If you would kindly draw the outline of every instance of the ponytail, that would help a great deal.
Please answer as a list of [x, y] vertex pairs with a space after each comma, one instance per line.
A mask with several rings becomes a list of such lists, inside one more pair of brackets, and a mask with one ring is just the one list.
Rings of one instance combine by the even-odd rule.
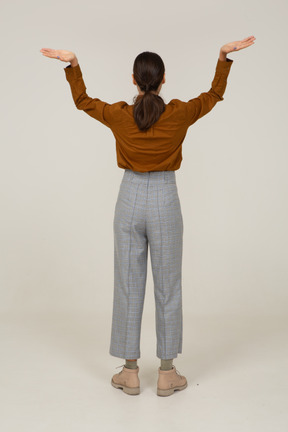
[[134, 77], [140, 89], [144, 94], [135, 95], [134, 102], [133, 115], [138, 128], [142, 131], [147, 131], [159, 118], [165, 110], [165, 104], [163, 99], [159, 95], [155, 93], [161, 83], [162, 82], [165, 70], [164, 64], [161, 58], [158, 54], [146, 51], [137, 56], [134, 62], [133, 69]]

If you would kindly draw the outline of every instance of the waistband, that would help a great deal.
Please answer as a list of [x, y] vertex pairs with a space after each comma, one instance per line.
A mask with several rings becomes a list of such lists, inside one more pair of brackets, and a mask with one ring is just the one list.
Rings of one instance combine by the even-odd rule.
[[176, 183], [176, 175], [174, 170], [172, 171], [160, 171], [140, 172], [134, 171], [129, 169], [125, 169], [124, 172], [122, 181], [129, 181], [135, 183]]

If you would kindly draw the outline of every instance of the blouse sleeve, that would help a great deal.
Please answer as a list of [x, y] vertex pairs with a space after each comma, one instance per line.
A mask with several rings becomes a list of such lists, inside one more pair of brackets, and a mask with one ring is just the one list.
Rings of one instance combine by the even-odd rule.
[[86, 87], [83, 78], [81, 69], [79, 64], [79, 62], [77, 66], [72, 67], [71, 64], [64, 68], [66, 78], [70, 85], [72, 96], [77, 109], [82, 110], [90, 116], [99, 121], [109, 128], [111, 128], [113, 116], [111, 110], [111, 104], [107, 103], [103, 101], [98, 98], [93, 98], [88, 96], [86, 92]]
[[214, 77], [211, 88], [208, 92], [202, 92], [199, 96], [189, 100], [189, 101], [184, 103], [185, 105], [185, 117], [188, 127], [194, 123], [209, 112], [210, 112], [217, 102], [224, 100], [223, 96], [227, 85], [227, 80], [233, 60], [226, 58], [226, 61], [222, 61], [218, 58]]

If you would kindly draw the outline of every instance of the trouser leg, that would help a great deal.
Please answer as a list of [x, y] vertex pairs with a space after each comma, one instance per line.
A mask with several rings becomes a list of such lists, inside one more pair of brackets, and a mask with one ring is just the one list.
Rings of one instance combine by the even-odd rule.
[[112, 356], [128, 359], [137, 359], [141, 357], [140, 348], [140, 338], [144, 299], [145, 295], [147, 271], [147, 263], [148, 241], [145, 232], [145, 201], [143, 204], [143, 199], [145, 196], [145, 190], [141, 188], [141, 185], [128, 182], [121, 185], [116, 205], [113, 225], [114, 229], [114, 290], [112, 323], [110, 349], [109, 351]]
[[176, 184], [172, 183], [168, 183], [151, 191], [147, 211], [149, 218], [147, 218], [147, 234], [150, 247], [151, 264], [154, 282], [155, 309], [156, 321], [157, 349], [157, 357], [164, 359], [169, 359], [176, 358], [178, 353], [182, 353], [183, 325], [182, 302], [182, 260], [183, 238], [183, 222], [180, 203]]

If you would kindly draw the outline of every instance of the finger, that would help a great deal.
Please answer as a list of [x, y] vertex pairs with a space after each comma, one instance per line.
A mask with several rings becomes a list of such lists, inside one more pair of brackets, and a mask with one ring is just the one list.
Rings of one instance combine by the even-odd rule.
[[247, 43], [240, 46], [239, 49], [239, 50], [247, 47], [254, 44], [254, 42], [250, 42], [252, 43]]
[[41, 50], [42, 54], [49, 55], [55, 55], [55, 52], [51, 50], [49, 51], [42, 51]]
[[45, 56], [51, 58], [56, 58], [56, 55], [45, 53], [42, 54]]
[[247, 44], [247, 43], [250, 44], [254, 43], [254, 40], [250, 40], [243, 42], [244, 41], [240, 41], [239, 45], [241, 46]]
[[253, 39], [255, 39], [254, 36], [249, 36], [249, 37], [242, 39], [241, 42], [243, 42]]
[[[246, 44], [254, 44], [254, 40], [251, 41], [248, 41], [245, 43], [243, 45], [246, 45]], [[241, 45], [242, 45], [242, 44]]]

